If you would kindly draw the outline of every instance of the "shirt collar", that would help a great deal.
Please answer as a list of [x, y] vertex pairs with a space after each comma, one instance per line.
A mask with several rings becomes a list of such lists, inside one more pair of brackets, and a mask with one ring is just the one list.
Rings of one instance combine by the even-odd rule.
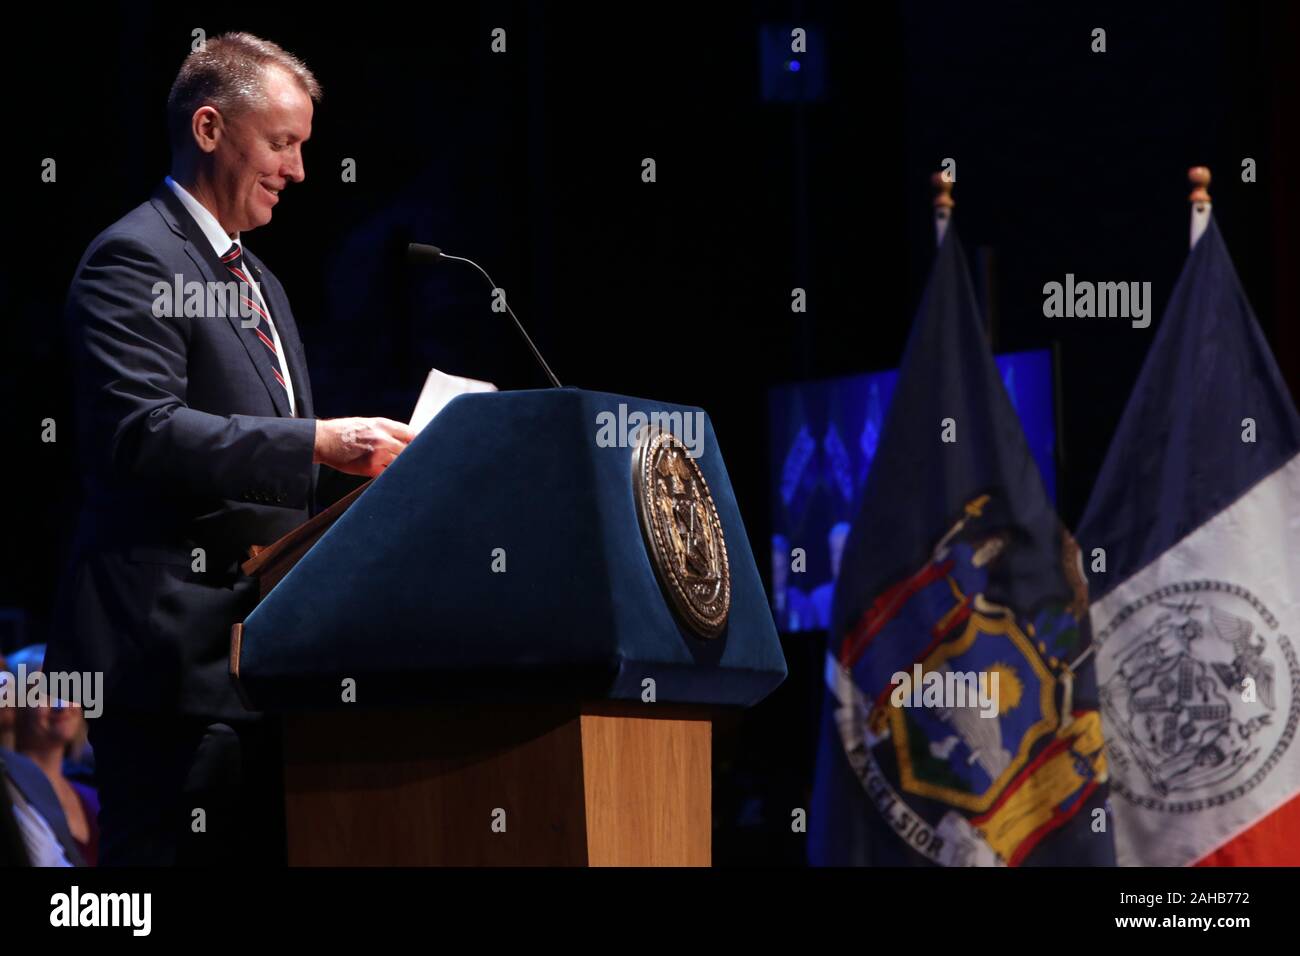
[[238, 234], [232, 239], [222, 227], [214, 215], [169, 175], [165, 179], [165, 183], [173, 192], [194, 219], [218, 256], [223, 256], [230, 248], [231, 242], [239, 242]]

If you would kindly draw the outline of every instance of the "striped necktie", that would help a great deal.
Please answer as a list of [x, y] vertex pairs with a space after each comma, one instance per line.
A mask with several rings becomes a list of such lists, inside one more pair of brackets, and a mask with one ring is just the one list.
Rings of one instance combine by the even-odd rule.
[[[252, 287], [253, 284], [246, 271], [242, 257], [242, 249], [238, 243], [232, 243], [230, 249], [220, 258], [233, 276], [242, 284]], [[258, 338], [274, 357], [273, 374], [277, 381], [288, 392], [288, 387], [280, 369], [281, 359], [273, 337], [264, 332], [260, 322], [252, 327]], [[270, 317], [259, 303], [241, 289], [242, 302], [264, 320], [274, 335], [274, 329]]]

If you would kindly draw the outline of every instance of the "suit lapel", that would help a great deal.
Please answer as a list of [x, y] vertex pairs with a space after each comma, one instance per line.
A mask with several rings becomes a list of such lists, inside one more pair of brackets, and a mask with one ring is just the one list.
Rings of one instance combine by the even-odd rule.
[[[200, 228], [164, 181], [155, 191], [151, 200], [171, 229], [185, 241], [185, 250], [207, 282], [234, 282], [233, 276], [220, 260]], [[275, 377], [278, 367], [273, 354], [258, 338], [254, 327], [244, 327], [245, 319], [238, 314], [226, 317], [263, 382], [278, 414], [282, 417], [290, 417], [292, 413], [287, 392]], [[276, 315], [276, 305], [268, 300], [274, 322]], [[290, 374], [296, 379], [296, 372], [291, 367]]]

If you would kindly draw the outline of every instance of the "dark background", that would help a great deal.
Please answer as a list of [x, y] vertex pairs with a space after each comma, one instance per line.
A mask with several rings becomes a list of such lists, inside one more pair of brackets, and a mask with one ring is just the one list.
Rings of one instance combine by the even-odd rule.
[[[161, 3], [105, 4], [74, 17], [36, 12], [9, 44], [3, 294], [8, 307], [0, 396], [9, 434], [0, 594], [0, 650], [45, 639], [57, 575], [79, 499], [60, 305], [78, 258], [93, 235], [146, 198], [168, 169], [163, 102], [195, 29], [249, 31], [276, 41], [308, 62], [325, 88], [306, 153], [307, 181], [286, 191], [272, 223], [247, 239], [287, 286], [306, 347], [319, 414], [408, 417], [428, 367], [495, 381], [503, 389], [546, 383], [468, 266], [412, 273], [395, 251], [413, 238], [480, 261], [496, 278], [564, 384], [703, 406], [711, 415], [762, 572], [769, 574], [766, 390], [771, 384], [895, 366], [934, 249], [928, 178], [945, 156], [958, 160], [956, 223], [989, 310], [997, 349], [1060, 348], [1063, 432], [1058, 502], [1067, 525], [1076, 522], [1188, 248], [1187, 167], [1210, 165], [1216, 218], [1294, 394], [1300, 373], [1294, 176], [1300, 31], [1289, 5], [1187, 3], [1138, 5], [841, 2], [678, 5], [370, 4], [338, 10], [243, 4], [243, 17]], [[757, 709], [720, 720], [716, 740], [716, 862], [801, 862], [803, 838], [789, 832], [790, 808], [808, 805], [825, 641], [804, 634], [784, 641], [792, 678]], [[1045, 320], [1041, 286], [1070, 272], [1084, 280], [1153, 282], [1156, 322], [1143, 331], [1122, 320]], [[799, 75], [762, 56], [762, 29], [809, 31]], [[807, 289], [808, 313], [791, 314], [791, 288]], [[40, 442], [42, 419], [55, 418], [60, 441]], [[1242, 158], [1257, 160], [1258, 182], [1240, 182]], [[492, 28], [507, 30], [507, 53], [490, 52]], [[1107, 53], [1090, 52], [1092, 28], [1107, 30]], [[40, 181], [43, 158], [57, 159], [57, 183]], [[341, 183], [342, 158], [357, 160], [357, 182]], [[642, 158], [656, 159], [658, 182], [641, 182]]]

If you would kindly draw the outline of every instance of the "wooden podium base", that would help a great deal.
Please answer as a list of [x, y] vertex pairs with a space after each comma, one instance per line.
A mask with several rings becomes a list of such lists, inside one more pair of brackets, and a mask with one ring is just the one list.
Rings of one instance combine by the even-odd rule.
[[706, 710], [655, 704], [601, 702], [563, 707], [455, 707], [402, 710], [345, 710], [284, 715], [285, 808], [289, 865], [445, 865], [708, 866], [711, 862], [711, 718]]

